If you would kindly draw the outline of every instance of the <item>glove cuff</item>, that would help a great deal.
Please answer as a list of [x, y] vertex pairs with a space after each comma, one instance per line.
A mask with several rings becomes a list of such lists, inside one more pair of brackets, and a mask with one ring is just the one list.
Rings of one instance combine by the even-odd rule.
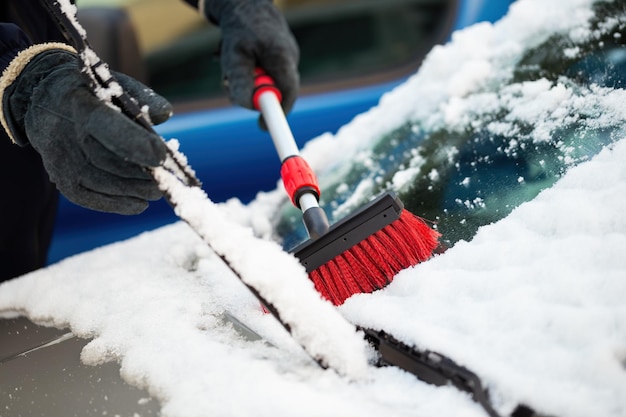
[[11, 140], [15, 143], [23, 146], [28, 143], [23, 127], [19, 127], [20, 123], [16, 122], [11, 115], [11, 112], [9, 100], [14, 89], [14, 85], [24, 70], [36, 57], [45, 52], [57, 50], [65, 51], [76, 54], [76, 50], [67, 44], [54, 42], [49, 43], [35, 44], [21, 51], [16, 55], [5, 69], [0, 77], [0, 122]]

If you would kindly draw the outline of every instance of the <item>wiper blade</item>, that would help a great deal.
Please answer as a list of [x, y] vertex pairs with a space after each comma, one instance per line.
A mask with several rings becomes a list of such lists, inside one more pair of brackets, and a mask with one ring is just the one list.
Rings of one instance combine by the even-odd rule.
[[[359, 327], [359, 330], [363, 331], [366, 339], [377, 351], [379, 355], [376, 366], [394, 366], [402, 369], [414, 375], [419, 379], [427, 383], [437, 386], [451, 385], [462, 391], [469, 393], [474, 401], [481, 405], [487, 414], [491, 417], [503, 417], [492, 406], [487, 389], [483, 385], [479, 377], [469, 369], [458, 364], [450, 358], [440, 353], [428, 350], [422, 350], [406, 344], [383, 331]], [[510, 417], [547, 417], [520, 403], [514, 410]]]

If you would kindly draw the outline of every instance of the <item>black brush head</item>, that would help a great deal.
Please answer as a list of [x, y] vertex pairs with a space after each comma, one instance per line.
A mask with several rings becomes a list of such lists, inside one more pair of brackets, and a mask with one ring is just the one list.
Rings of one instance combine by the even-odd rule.
[[399, 218], [404, 207], [394, 192], [387, 191], [366, 205], [330, 227], [326, 233], [316, 239], [310, 239], [297, 246], [291, 251], [300, 261], [309, 273], [384, 228]]

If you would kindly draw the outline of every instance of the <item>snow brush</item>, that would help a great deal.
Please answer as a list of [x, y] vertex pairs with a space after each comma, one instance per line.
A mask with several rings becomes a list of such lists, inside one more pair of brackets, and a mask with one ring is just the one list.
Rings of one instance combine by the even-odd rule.
[[272, 78], [261, 69], [257, 69], [253, 97], [253, 106], [261, 112], [281, 162], [281, 177], [286, 191], [293, 205], [302, 211], [302, 219], [310, 239], [291, 250], [304, 266], [317, 291], [335, 305], [341, 305], [348, 298], [357, 293], [369, 293], [387, 286], [396, 274], [402, 270], [429, 259], [438, 245], [439, 233], [428, 226], [423, 220], [404, 209], [403, 204], [393, 192], [386, 192], [355, 212], [331, 226], [324, 211], [319, 205], [320, 189], [313, 170], [301, 156], [281, 106], [281, 95]]

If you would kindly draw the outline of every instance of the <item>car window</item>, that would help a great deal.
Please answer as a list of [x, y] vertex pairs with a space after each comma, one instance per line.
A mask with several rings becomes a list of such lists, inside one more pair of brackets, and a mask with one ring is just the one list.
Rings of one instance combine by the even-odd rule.
[[[324, 84], [341, 82], [353, 85], [366, 82], [362, 77], [375, 76], [375, 81], [387, 80], [414, 72], [424, 54], [436, 43], [444, 41], [451, 22], [456, 1], [449, 0], [307, 0], [281, 0], [276, 3], [283, 11], [301, 49], [300, 73], [304, 88], [324, 89]], [[150, 86], [174, 103], [223, 96], [218, 56], [220, 37], [218, 29], [204, 20], [197, 12], [180, 0], [116, 0], [114, 4], [123, 6], [133, 22]], [[83, 0], [78, 6], [89, 8], [107, 0]]]
[[[509, 76], [459, 99], [457, 104], [462, 113], [451, 123], [432, 123], [432, 119], [445, 120], [443, 114], [431, 114], [424, 118], [409, 119], [380, 137], [370, 149], [364, 150], [342, 169], [341, 175], [333, 171], [321, 173], [319, 181], [323, 184], [322, 201], [333, 223], [384, 190], [395, 189], [408, 210], [433, 222], [442, 234], [444, 246], [450, 247], [460, 240], [471, 240], [478, 228], [503, 218], [519, 205], [534, 198], [542, 190], [552, 185], [571, 167], [592, 157], [604, 147], [624, 135], [624, 119], [610, 109], [622, 107], [611, 93], [623, 88], [626, 77], [626, 16], [622, 5], [602, 2], [595, 6], [596, 15], [591, 23], [591, 36], [578, 38], [574, 34], [554, 35], [541, 44], [522, 53], [519, 61], [502, 66], [501, 73]], [[285, 203], [277, 217], [278, 229], [286, 247], [290, 248], [307, 238], [296, 209]]]

